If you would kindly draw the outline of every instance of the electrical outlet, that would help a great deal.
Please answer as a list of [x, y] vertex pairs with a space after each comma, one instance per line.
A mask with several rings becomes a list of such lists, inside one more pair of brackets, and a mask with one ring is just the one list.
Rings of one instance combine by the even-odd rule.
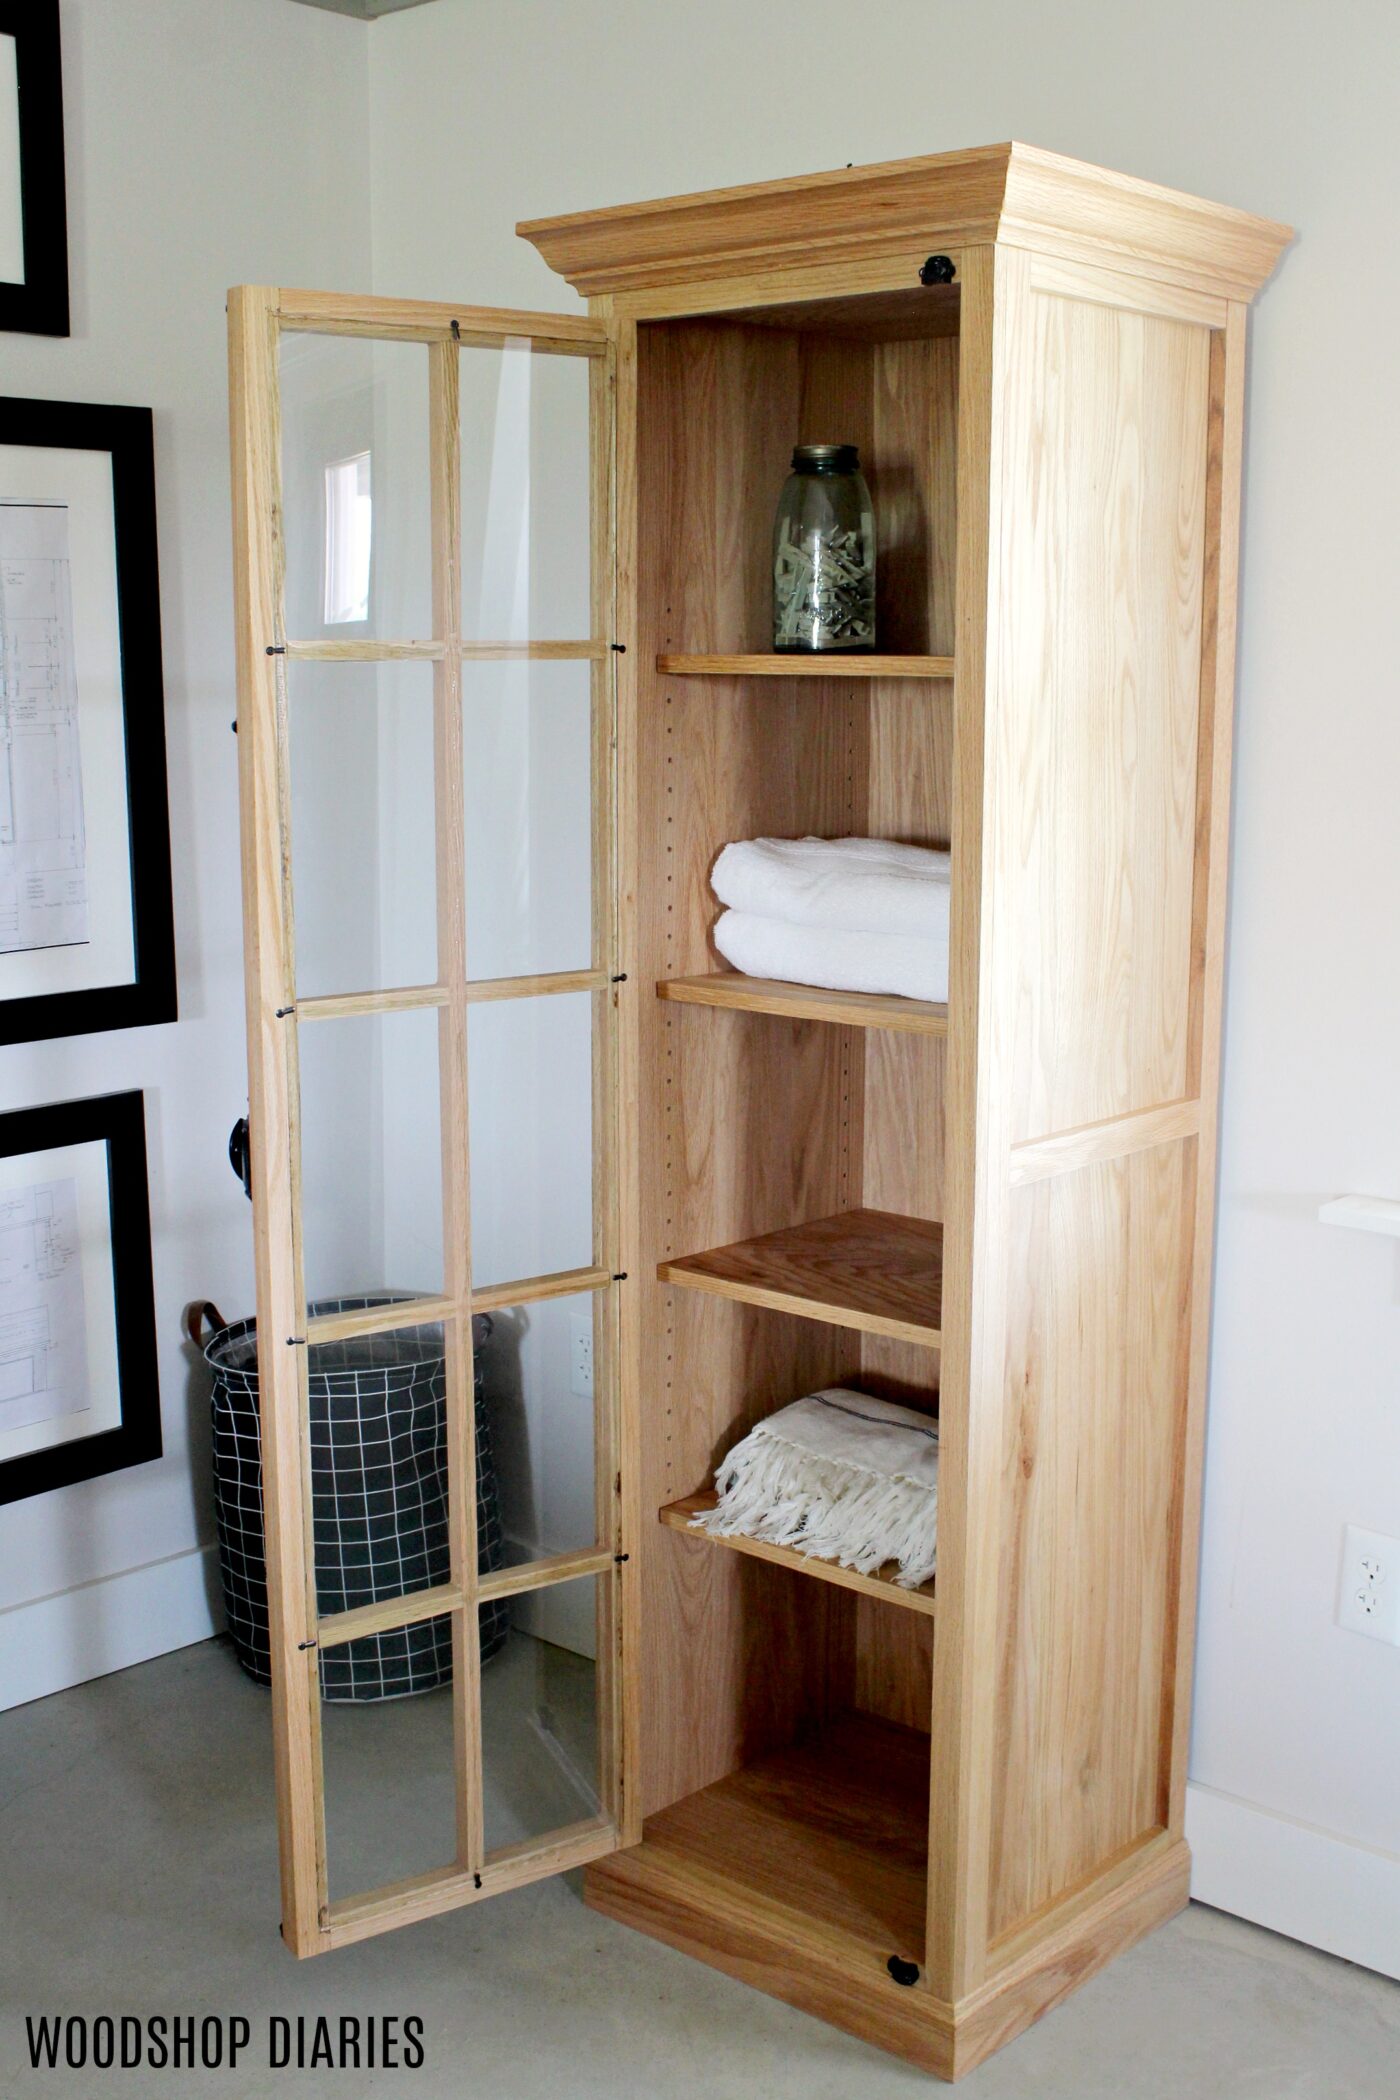
[[1400, 1540], [1353, 1526], [1345, 1528], [1336, 1622], [1343, 1628], [1400, 1647]]
[[593, 1350], [594, 1342], [593, 1316], [590, 1311], [585, 1313], [576, 1313], [571, 1316], [570, 1365], [570, 1391], [578, 1397], [592, 1398], [594, 1390]]

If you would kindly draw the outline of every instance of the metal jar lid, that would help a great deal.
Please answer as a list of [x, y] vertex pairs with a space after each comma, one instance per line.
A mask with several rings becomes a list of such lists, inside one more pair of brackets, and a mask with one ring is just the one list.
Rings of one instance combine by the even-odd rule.
[[858, 447], [852, 444], [825, 444], [821, 445], [800, 445], [793, 449], [791, 464], [793, 471], [815, 473], [853, 473], [859, 470]]

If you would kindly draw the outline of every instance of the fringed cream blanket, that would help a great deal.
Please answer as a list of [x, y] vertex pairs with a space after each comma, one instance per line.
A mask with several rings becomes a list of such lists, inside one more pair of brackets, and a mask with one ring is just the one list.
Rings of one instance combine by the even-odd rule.
[[934, 1575], [936, 1558], [938, 1439], [937, 1424], [919, 1413], [856, 1391], [834, 1388], [808, 1396], [764, 1419], [730, 1451], [716, 1473], [717, 1507], [691, 1522], [718, 1535], [737, 1534], [799, 1550], [869, 1575], [888, 1562], [897, 1562], [899, 1584], [916, 1588]]

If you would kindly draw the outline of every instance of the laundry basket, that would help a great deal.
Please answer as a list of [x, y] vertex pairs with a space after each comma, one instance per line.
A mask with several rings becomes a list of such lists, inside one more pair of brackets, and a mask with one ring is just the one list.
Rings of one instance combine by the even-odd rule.
[[[326, 1616], [447, 1582], [450, 1578], [443, 1329], [440, 1323], [311, 1346], [308, 1371], [315, 1578], [319, 1613]], [[220, 1565], [229, 1629], [244, 1671], [261, 1684], [271, 1681], [255, 1320], [226, 1324], [207, 1303], [191, 1314], [191, 1330], [212, 1370], [213, 1466]], [[319, 1656], [322, 1696], [329, 1701], [383, 1700], [424, 1692], [451, 1680], [451, 1617], [442, 1616], [335, 1646]], [[484, 1574], [503, 1565], [503, 1540], [480, 1353], [492, 1327], [488, 1316], [473, 1318], [479, 1568]], [[480, 1609], [482, 1659], [496, 1653], [506, 1637], [508, 1606], [502, 1599]], [[386, 1291], [313, 1303], [307, 1311], [315, 1316], [393, 1304], [411, 1294]]]

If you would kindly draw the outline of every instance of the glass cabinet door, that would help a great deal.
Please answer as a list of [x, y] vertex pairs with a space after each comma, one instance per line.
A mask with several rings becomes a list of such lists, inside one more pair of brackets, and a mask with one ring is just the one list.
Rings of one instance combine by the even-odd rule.
[[617, 1845], [621, 1566], [614, 1145], [617, 964], [613, 897], [612, 348], [601, 322], [243, 288], [230, 296], [241, 781], [259, 1369], [284, 1935], [297, 1954], [310, 1954], [600, 1856]]

